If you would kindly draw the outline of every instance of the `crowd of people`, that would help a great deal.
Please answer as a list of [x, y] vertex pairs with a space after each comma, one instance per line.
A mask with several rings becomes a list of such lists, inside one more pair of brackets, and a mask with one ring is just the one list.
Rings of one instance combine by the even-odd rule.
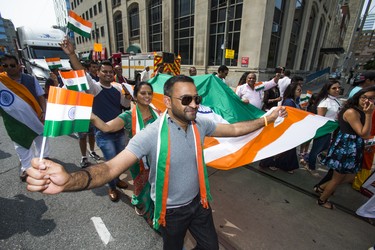
[[[79, 133], [79, 145], [82, 157], [80, 164], [81, 170], [70, 174], [66, 172], [63, 166], [49, 159], [50, 148], [48, 143], [44, 151], [45, 160], [31, 159], [39, 156], [41, 142], [38, 136], [33, 142], [38, 154], [16, 142], [14, 144], [21, 163], [21, 179], [28, 182], [27, 190], [53, 194], [68, 191], [78, 191], [97, 187], [108, 184], [108, 194], [111, 201], [117, 202], [121, 194], [116, 188], [128, 189], [128, 184], [123, 180], [118, 179], [120, 175], [129, 169], [134, 182], [134, 193], [132, 197], [132, 203], [137, 214], [144, 217], [149, 224], [160, 231], [163, 238], [164, 249], [182, 249], [185, 235], [188, 229], [197, 241], [197, 247], [204, 249], [218, 249], [218, 241], [209, 204], [210, 196], [206, 167], [202, 154], [202, 144], [205, 136], [226, 137], [234, 137], [250, 133], [275, 121], [279, 116], [287, 117], [285, 106], [304, 110], [337, 121], [339, 126], [335, 132], [319, 137], [272, 157], [260, 161], [259, 165], [273, 171], [282, 170], [290, 174], [302, 167], [315, 177], [322, 177], [316, 170], [316, 158], [330, 170], [314, 187], [314, 191], [320, 195], [316, 203], [322, 207], [332, 209], [334, 205], [328, 201], [339, 184], [350, 182], [356, 187], [364, 181], [363, 175], [355, 176], [363, 168], [371, 170], [374, 154], [372, 147], [366, 147], [364, 140], [375, 134], [373, 127], [375, 94], [375, 73], [367, 72], [359, 78], [347, 101], [343, 103], [338, 98], [341, 92], [340, 82], [336, 80], [329, 80], [318, 93], [312, 93], [306, 108], [300, 104], [304, 79], [297, 75], [291, 77], [291, 72], [279, 66], [274, 77], [266, 81], [257, 81], [257, 75], [252, 72], [244, 72], [234, 91], [242, 101], [265, 111], [274, 109], [267, 117], [231, 124], [216, 124], [212, 121], [197, 117], [197, 109], [203, 98], [198, 94], [192, 78], [182, 75], [172, 77], [164, 84], [164, 102], [167, 108], [166, 112], [162, 113], [151, 104], [153, 96], [153, 86], [146, 81], [158, 73], [163, 73], [163, 65], [159, 65], [151, 76], [149, 66], [141, 72], [131, 95], [127, 86], [128, 80], [123, 76], [121, 65], [113, 66], [109, 61], [93, 62], [84, 65], [80, 62], [70, 41], [66, 38], [61, 44], [62, 50], [68, 55], [73, 69], [86, 71], [86, 77], [90, 88], [86, 91], [94, 96], [90, 127], [88, 133]], [[35, 78], [21, 72], [18, 60], [13, 56], [6, 56], [0, 61], [6, 73], [0, 74], [1, 80], [23, 85], [39, 105], [35, 110], [38, 120], [43, 123], [49, 86], [64, 87], [57, 72], [52, 72], [44, 93]], [[229, 72], [228, 66], [223, 65], [218, 68], [216, 76], [227, 84], [225, 79]], [[100, 149], [105, 161], [94, 165], [88, 162], [87, 152], [92, 159], [98, 161], [102, 158], [94, 151], [95, 143]], [[188, 74], [193, 77], [197, 75], [197, 68], [191, 67]], [[128, 145], [125, 145], [125, 130], [131, 139]], [[184, 148], [183, 152], [178, 148]]]

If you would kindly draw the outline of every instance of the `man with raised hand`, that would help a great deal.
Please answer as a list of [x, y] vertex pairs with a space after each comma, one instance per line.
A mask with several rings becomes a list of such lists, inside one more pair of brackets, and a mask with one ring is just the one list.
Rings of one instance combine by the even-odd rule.
[[197, 117], [197, 110], [203, 98], [198, 95], [193, 79], [187, 76], [181, 75], [170, 78], [164, 85], [164, 103], [168, 109], [154, 122], [138, 133], [132, 138], [125, 150], [112, 159], [108, 161], [74, 173], [67, 173], [63, 166], [52, 161], [33, 159], [33, 168], [28, 170], [27, 185], [28, 191], [42, 192], [46, 194], [56, 194], [61, 192], [76, 191], [100, 187], [110, 180], [117, 177], [140, 159], [146, 156], [149, 161], [150, 171], [149, 181], [151, 185], [151, 197], [155, 204], [154, 221], [154, 228], [159, 229], [163, 238], [164, 249], [183, 249], [184, 238], [188, 229], [197, 242], [197, 249], [219, 249], [217, 236], [209, 203], [211, 198], [206, 167], [203, 157], [202, 146], [205, 136], [224, 137], [233, 137], [245, 135], [263, 127], [275, 121], [278, 116], [285, 117], [287, 113], [284, 107], [277, 107], [270, 115], [258, 119], [231, 124], [217, 124], [208, 119]]

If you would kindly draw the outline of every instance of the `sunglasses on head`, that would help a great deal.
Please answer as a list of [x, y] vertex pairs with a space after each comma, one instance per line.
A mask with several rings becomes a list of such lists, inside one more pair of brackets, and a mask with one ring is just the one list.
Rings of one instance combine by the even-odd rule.
[[198, 105], [200, 104], [202, 100], [202, 96], [196, 95], [197, 96], [183, 95], [185, 96], [177, 97], [172, 97], [180, 100], [182, 105], [186, 106], [190, 104], [193, 100], [194, 98], [194, 102]]
[[6, 64], [2, 64], [3, 69], [4, 68], [8, 68], [8, 66], [12, 68], [16, 68], [17, 65], [15, 64], [8, 64], [10, 65]]

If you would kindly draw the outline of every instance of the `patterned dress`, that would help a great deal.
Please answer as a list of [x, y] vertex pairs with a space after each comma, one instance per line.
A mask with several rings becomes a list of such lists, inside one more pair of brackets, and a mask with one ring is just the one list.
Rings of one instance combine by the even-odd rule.
[[[339, 130], [336, 137], [330, 147], [327, 155], [323, 162], [326, 166], [336, 171], [341, 174], [354, 174], [358, 172], [361, 168], [363, 155], [364, 144], [364, 140], [358, 135], [357, 135], [348, 122], [343, 120], [343, 111], [340, 115], [338, 120], [340, 129]], [[365, 113], [357, 108], [353, 108], [360, 113], [360, 119], [362, 124], [366, 123], [365, 122]]]
[[[148, 182], [149, 174], [149, 169], [147, 163], [148, 162], [146, 156], [142, 160], [133, 165], [130, 169], [131, 174], [134, 181], [134, 193], [131, 200], [132, 204], [142, 210], [142, 215], [150, 225], [152, 225], [153, 213], [154, 209], [154, 205], [150, 196], [150, 183]], [[118, 116], [125, 122], [125, 128], [129, 134], [129, 138], [132, 138], [134, 136], [132, 119], [134, 119], [133, 110], [131, 112], [130, 110], [123, 113]], [[153, 122], [158, 118], [158, 114], [150, 107], [150, 111], [152, 115], [149, 119], [145, 120], [140, 116], [141, 121], [139, 121], [140, 125], [140, 129], [142, 129]], [[137, 113], [140, 114], [140, 112]]]

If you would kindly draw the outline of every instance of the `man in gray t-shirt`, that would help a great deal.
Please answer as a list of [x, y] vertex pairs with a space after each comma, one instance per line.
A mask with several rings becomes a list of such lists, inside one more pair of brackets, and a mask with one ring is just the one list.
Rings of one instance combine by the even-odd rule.
[[143, 157], [146, 156], [150, 166], [150, 172], [149, 181], [152, 187], [151, 196], [155, 202], [155, 196], [160, 197], [160, 192], [156, 194], [160, 188], [155, 185], [156, 175], [159, 171], [156, 167], [161, 155], [162, 147], [159, 141], [159, 132], [166, 126], [168, 130], [169, 174], [169, 178], [164, 178], [168, 183], [168, 190], [166, 199], [165, 224], [161, 223], [159, 229], [163, 238], [164, 249], [183, 249], [183, 241], [188, 229], [197, 242], [197, 247], [201, 249], [218, 249], [218, 240], [213, 221], [211, 208], [209, 206], [204, 207], [200, 195], [203, 189], [202, 182], [198, 181], [199, 171], [201, 164], [197, 164], [198, 159], [202, 159], [196, 151], [199, 145], [194, 138], [197, 132], [193, 132], [193, 128], [197, 128], [202, 144], [205, 136], [226, 137], [233, 137], [248, 134], [270, 123], [274, 122], [279, 115], [283, 117], [287, 115], [285, 107], [278, 107], [270, 115], [255, 120], [241, 122], [233, 124], [215, 124], [209, 120], [197, 118], [197, 111], [202, 98], [198, 95], [197, 90], [192, 78], [181, 75], [170, 78], [164, 85], [164, 102], [167, 108], [166, 120], [159, 119], [135, 135], [125, 150], [112, 159], [108, 161], [74, 173], [68, 174], [62, 166], [49, 160], [45, 160], [33, 159], [33, 167], [28, 170], [27, 185], [28, 191], [37, 191], [49, 194], [55, 194], [66, 191], [77, 191], [101, 186], [118, 176]]

